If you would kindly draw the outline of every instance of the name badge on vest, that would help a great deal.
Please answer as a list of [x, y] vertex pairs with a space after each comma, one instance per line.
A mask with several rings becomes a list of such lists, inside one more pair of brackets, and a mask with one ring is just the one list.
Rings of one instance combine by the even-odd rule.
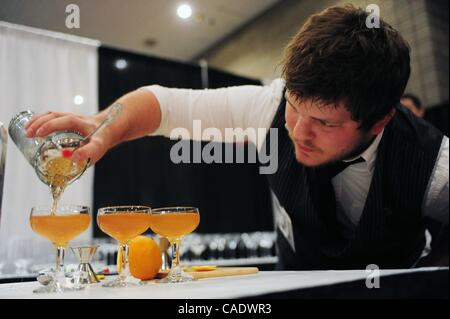
[[285, 209], [280, 204], [277, 197], [272, 193], [273, 204], [276, 224], [277, 226], [285, 237], [294, 252], [295, 252], [295, 244], [294, 240], [292, 223], [291, 219]]

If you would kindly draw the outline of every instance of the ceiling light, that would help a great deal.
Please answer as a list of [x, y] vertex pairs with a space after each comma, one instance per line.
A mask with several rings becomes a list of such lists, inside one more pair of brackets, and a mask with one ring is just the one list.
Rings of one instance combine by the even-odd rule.
[[192, 10], [190, 6], [186, 4], [183, 4], [178, 7], [177, 12], [178, 16], [183, 19], [187, 19], [187, 18], [191, 17], [192, 13]]
[[73, 100], [74, 104], [79, 105], [80, 105], [84, 102], [84, 98], [80, 95], [76, 95]]
[[126, 60], [122, 59], [119, 59], [115, 61], [115, 67], [120, 70], [124, 69], [126, 68], [128, 64]]

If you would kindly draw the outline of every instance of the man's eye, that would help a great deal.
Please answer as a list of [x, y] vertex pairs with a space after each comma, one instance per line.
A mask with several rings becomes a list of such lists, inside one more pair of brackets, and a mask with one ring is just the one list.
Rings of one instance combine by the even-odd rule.
[[331, 123], [324, 121], [319, 121], [322, 126], [327, 127], [338, 127], [339, 125]]

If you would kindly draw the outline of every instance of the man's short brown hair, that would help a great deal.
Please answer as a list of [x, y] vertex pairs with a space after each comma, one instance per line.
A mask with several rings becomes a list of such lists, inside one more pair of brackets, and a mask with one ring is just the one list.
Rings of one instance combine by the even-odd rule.
[[286, 48], [283, 66], [283, 77], [286, 82], [286, 88], [298, 99], [313, 99], [320, 103], [337, 105], [343, 102], [355, 121], [359, 121], [361, 129], [369, 130], [375, 123], [391, 111], [399, 101], [404, 91], [410, 75], [410, 65], [409, 46], [399, 33], [380, 18], [379, 27], [370, 28], [365, 24], [369, 13], [352, 5], [331, 7], [310, 17]]

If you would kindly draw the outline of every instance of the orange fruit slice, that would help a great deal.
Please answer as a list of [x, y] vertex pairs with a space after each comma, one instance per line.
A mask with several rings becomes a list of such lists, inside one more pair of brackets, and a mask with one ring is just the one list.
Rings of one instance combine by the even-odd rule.
[[218, 267], [217, 266], [209, 265], [202, 265], [200, 266], [192, 266], [191, 269], [193, 271], [209, 271], [214, 270]]

